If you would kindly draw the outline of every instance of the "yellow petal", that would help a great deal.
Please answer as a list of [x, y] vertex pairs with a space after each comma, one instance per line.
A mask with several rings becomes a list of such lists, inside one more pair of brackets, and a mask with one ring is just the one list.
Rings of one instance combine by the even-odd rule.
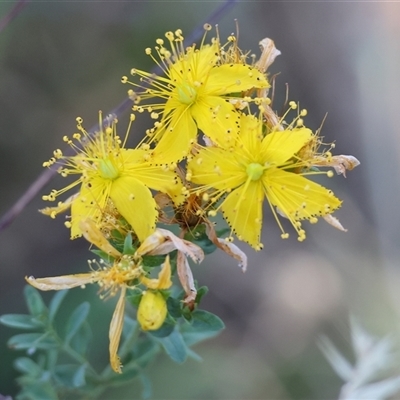
[[227, 150], [215, 147], [201, 149], [198, 153], [188, 164], [188, 169], [191, 173], [191, 182], [202, 185], [209, 185], [220, 190], [226, 190], [234, 188], [244, 183], [247, 179], [246, 168], [238, 162], [236, 154]]
[[262, 179], [266, 195], [271, 204], [277, 207], [293, 224], [297, 221], [314, 217], [324, 216], [332, 213], [341, 206], [341, 201], [333, 195], [332, 191], [300, 175], [282, 170], [277, 168], [272, 168], [265, 171]]
[[118, 373], [122, 373], [121, 366], [121, 362], [119, 357], [117, 353], [120, 341], [123, 328], [124, 317], [125, 299], [126, 288], [124, 285], [121, 290], [121, 293], [114, 311], [110, 325], [109, 332], [109, 346], [110, 360], [110, 364], [113, 370]]
[[225, 64], [215, 67], [210, 71], [205, 89], [206, 93], [210, 95], [220, 95], [241, 92], [254, 88], [266, 88], [270, 86], [264, 74], [255, 68], [248, 65], [238, 64]]
[[155, 330], [159, 329], [164, 322], [167, 315], [167, 306], [166, 301], [160, 292], [146, 291], [143, 295], [140, 302], [137, 313], [137, 319], [140, 325], [143, 330]]
[[312, 131], [307, 128], [299, 128], [299, 129], [280, 131], [268, 134], [264, 139], [262, 143], [261, 153], [264, 161], [278, 166], [283, 164], [297, 153], [312, 137]]
[[152, 289], [167, 289], [172, 286], [171, 275], [171, 267], [169, 258], [168, 254], [165, 261], [162, 265], [161, 271], [159, 272], [158, 277], [157, 279], [152, 279], [145, 277], [141, 277], [140, 280], [143, 285], [147, 286], [147, 288]]
[[104, 210], [110, 189], [111, 182], [100, 178], [93, 178], [87, 183], [82, 184], [80, 190], [79, 194], [73, 201], [71, 207], [71, 237], [72, 239], [82, 235], [82, 232], [79, 226], [80, 223], [83, 219], [90, 218], [97, 222], [101, 216], [102, 210]]
[[263, 164], [265, 161], [261, 152], [261, 145], [263, 137], [262, 134], [262, 123], [260, 119], [252, 115], [241, 114], [240, 119], [240, 133], [238, 138], [237, 145], [235, 150], [235, 154], [240, 153], [246, 160], [246, 164], [251, 163], [258, 163]]
[[96, 282], [92, 273], [85, 273], [81, 274], [77, 274], [57, 276], [53, 277], [41, 278], [36, 279], [32, 276], [24, 278], [29, 284], [38, 289], [43, 291], [56, 290], [60, 290], [69, 289], [77, 287], [83, 287], [87, 284], [90, 284]]
[[191, 108], [191, 113], [201, 131], [215, 142], [224, 147], [225, 146], [233, 145], [237, 137], [239, 120], [239, 115], [235, 110], [233, 105], [227, 101], [217, 96], [201, 96]]
[[215, 42], [211, 45], [203, 45], [199, 50], [189, 50], [185, 55], [185, 56], [175, 62], [171, 67], [169, 71], [170, 80], [178, 85], [185, 81], [190, 83], [199, 82], [205, 82], [210, 71], [216, 64], [218, 60], [219, 47], [218, 42]]
[[[156, 156], [152, 158], [151, 163], [143, 161], [143, 155], [138, 154], [136, 150], [127, 150], [124, 154], [124, 162], [125, 172], [131, 175], [148, 187], [154, 190], [160, 191], [169, 195], [173, 201], [175, 205], [179, 205], [185, 200], [185, 196], [183, 194], [183, 185], [181, 180], [175, 172], [160, 166], [162, 160], [158, 160]], [[139, 158], [133, 163], [130, 161], [136, 158]]]
[[167, 164], [181, 160], [187, 155], [196, 139], [197, 135], [197, 128], [188, 106], [181, 106], [172, 112], [172, 116], [171, 119], [167, 125], [161, 128], [163, 135], [153, 151], [154, 159], [161, 164]]
[[261, 181], [249, 181], [244, 184], [230, 193], [223, 202], [221, 207], [224, 217], [240, 240], [245, 241], [258, 250], [260, 243], [260, 237], [262, 222], [262, 204], [264, 196]]
[[47, 207], [43, 209], [39, 210], [39, 212], [44, 213], [42, 214], [50, 216], [53, 218], [58, 214], [62, 212], [64, 212], [70, 208], [74, 200], [78, 197], [79, 193], [76, 193], [68, 198], [67, 200], [58, 203], [57, 206], [53, 207]]
[[79, 222], [81, 223], [79, 226], [86, 240], [93, 244], [106, 253], [116, 258], [122, 255], [119, 251], [114, 248], [104, 236], [93, 220], [87, 218]]
[[132, 177], [121, 177], [112, 182], [110, 196], [113, 201], [116, 208], [132, 227], [141, 242], [142, 241], [154, 232], [156, 222], [158, 215], [156, 203], [152, 196], [151, 192], [143, 183]]

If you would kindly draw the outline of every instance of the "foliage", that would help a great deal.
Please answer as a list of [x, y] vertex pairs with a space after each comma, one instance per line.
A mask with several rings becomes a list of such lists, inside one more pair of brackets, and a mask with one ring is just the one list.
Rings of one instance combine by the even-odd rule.
[[[162, 327], [154, 331], [141, 331], [137, 320], [126, 315], [119, 355], [124, 361], [123, 374], [117, 374], [107, 365], [100, 372], [91, 363], [88, 356], [91, 341], [93, 334], [87, 319], [90, 311], [90, 303], [84, 302], [71, 311], [67, 317], [64, 329], [58, 328], [55, 321], [62, 308], [62, 302], [67, 294], [67, 290], [56, 292], [47, 307], [38, 290], [30, 286], [26, 286], [24, 292], [29, 314], [8, 314], [0, 317], [0, 323], [9, 327], [30, 332], [16, 334], [9, 339], [8, 346], [13, 349], [25, 351], [25, 355], [16, 359], [14, 365], [21, 375], [18, 379], [21, 390], [16, 400], [55, 400], [61, 398], [78, 398], [95, 399], [108, 388], [128, 384], [135, 380], [142, 382], [144, 398], [149, 398], [151, 391], [146, 372], [147, 366], [162, 353], [167, 354], [174, 362], [182, 363], [188, 358], [200, 358], [190, 347], [216, 335], [225, 327], [220, 318], [207, 311], [198, 309], [192, 312], [179, 301], [180, 294], [176, 297], [170, 297], [168, 304], [168, 317]], [[207, 291], [204, 287], [199, 289], [199, 295]], [[134, 301], [134, 296], [128, 300]]]

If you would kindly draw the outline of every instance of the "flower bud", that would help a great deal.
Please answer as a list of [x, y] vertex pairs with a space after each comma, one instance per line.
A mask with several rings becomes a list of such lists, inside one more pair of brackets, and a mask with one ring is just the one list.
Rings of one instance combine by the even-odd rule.
[[137, 319], [140, 325], [143, 330], [156, 330], [160, 328], [164, 321], [167, 315], [167, 307], [166, 300], [160, 292], [146, 291], [143, 295], [140, 302], [137, 313]]

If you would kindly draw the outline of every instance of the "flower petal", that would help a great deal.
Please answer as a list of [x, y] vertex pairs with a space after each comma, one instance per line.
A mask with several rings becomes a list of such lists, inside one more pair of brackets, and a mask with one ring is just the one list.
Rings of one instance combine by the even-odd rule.
[[200, 150], [196, 156], [188, 163], [188, 170], [191, 174], [190, 181], [200, 185], [208, 185], [220, 190], [225, 190], [232, 189], [244, 183], [247, 178], [246, 169], [237, 162], [236, 154], [227, 150], [215, 147], [208, 147]]
[[249, 243], [253, 248], [258, 249], [260, 245], [260, 238], [262, 222], [262, 204], [264, 196], [261, 181], [249, 181], [243, 185], [231, 192], [222, 203], [221, 209], [225, 218], [235, 234], [238, 236], [239, 240], [243, 240]]
[[184, 303], [189, 305], [190, 307], [194, 307], [194, 303], [197, 295], [197, 291], [195, 286], [194, 281], [193, 275], [188, 262], [187, 258], [184, 253], [178, 251], [177, 260], [177, 271], [180, 282], [186, 294], [184, 301]]
[[264, 189], [269, 202], [280, 209], [288, 219], [289, 218], [293, 225], [298, 221], [331, 214], [340, 207], [341, 201], [333, 195], [332, 191], [300, 175], [282, 170], [278, 168], [270, 168], [264, 173], [263, 178]]
[[161, 164], [167, 164], [181, 160], [186, 156], [196, 139], [197, 135], [197, 128], [188, 106], [181, 106], [172, 111], [170, 120], [167, 125], [163, 126], [157, 135], [163, 135], [153, 151], [154, 159]]
[[191, 113], [201, 131], [215, 142], [222, 146], [228, 146], [233, 144], [236, 139], [236, 136], [239, 130], [238, 126], [239, 122], [239, 113], [236, 112], [233, 105], [227, 101], [217, 96], [201, 96], [191, 108]]
[[93, 220], [87, 218], [79, 222], [81, 223], [79, 226], [86, 240], [93, 244], [106, 253], [116, 258], [120, 257], [122, 254], [110, 244], [98, 227], [96, 225]]
[[215, 95], [217, 96], [225, 94], [241, 92], [254, 88], [268, 88], [270, 86], [264, 74], [255, 68], [249, 65], [237, 64], [224, 64], [212, 68], [209, 74], [207, 82], [204, 90], [209, 95]]
[[[209, 221], [205, 220], [207, 236], [212, 242], [217, 247], [238, 261], [239, 261], [239, 266], [245, 273], [247, 269], [247, 255], [234, 244], [218, 237], [217, 236], [214, 225]], [[179, 275], [179, 268], [178, 273]], [[179, 257], [179, 252], [178, 255]]]
[[82, 232], [79, 225], [83, 219], [90, 218], [97, 222], [101, 216], [101, 212], [105, 207], [111, 185], [111, 181], [105, 180], [99, 177], [96, 177], [89, 180], [89, 182], [81, 184], [79, 195], [72, 201], [71, 210], [71, 237], [72, 239], [82, 235]]
[[36, 279], [32, 276], [24, 278], [29, 284], [38, 289], [43, 291], [56, 290], [60, 290], [69, 289], [77, 287], [83, 287], [87, 284], [95, 283], [96, 279], [92, 273], [84, 273], [80, 274], [76, 274], [57, 276], [53, 277], [41, 278]]
[[125, 173], [134, 177], [148, 187], [154, 190], [160, 191], [169, 195], [176, 206], [184, 202], [185, 196], [183, 195], [184, 187], [181, 180], [175, 172], [162, 166], [153, 164], [161, 164], [157, 157], [153, 157], [152, 162], [138, 161], [131, 165], [128, 162], [139, 155], [136, 154], [137, 150], [127, 150], [124, 155]]
[[299, 128], [299, 129], [280, 131], [271, 133], [266, 136], [262, 142], [261, 151], [262, 157], [265, 162], [279, 166], [283, 164], [297, 153], [307, 142], [311, 140], [313, 134], [311, 130], [307, 128]]
[[121, 293], [114, 311], [110, 325], [109, 332], [109, 344], [110, 364], [113, 370], [118, 373], [122, 373], [121, 366], [121, 362], [119, 357], [117, 353], [121, 337], [123, 327], [124, 319], [125, 298], [126, 288], [124, 285], [121, 290]]
[[149, 278], [142, 276], [140, 279], [141, 283], [146, 286], [150, 289], [166, 289], [170, 288], [172, 284], [171, 277], [171, 267], [169, 255], [166, 258], [158, 275], [158, 278], [154, 279]]
[[168, 230], [160, 228], [157, 228], [155, 232], [143, 241], [137, 252], [138, 255], [142, 255], [146, 254], [151, 255], [160, 255], [167, 254], [175, 250], [180, 251], [191, 258], [196, 262], [201, 262], [204, 258], [204, 252], [200, 247], [188, 241], [178, 237]]
[[156, 222], [158, 215], [156, 202], [153, 198], [150, 190], [140, 181], [132, 177], [124, 176], [113, 181], [111, 187], [110, 196], [113, 201], [116, 208], [132, 227], [141, 242], [142, 241], [154, 232]]

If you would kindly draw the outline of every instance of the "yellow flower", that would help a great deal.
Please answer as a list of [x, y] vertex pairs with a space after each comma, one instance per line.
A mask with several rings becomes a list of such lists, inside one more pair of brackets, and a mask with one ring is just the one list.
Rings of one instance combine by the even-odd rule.
[[[131, 74], [140, 76], [143, 83], [130, 82], [126, 76], [122, 78], [122, 83], [129, 83], [144, 90], [138, 93], [130, 91], [130, 95], [139, 105], [132, 108], [139, 111], [148, 110], [153, 118], [158, 119], [160, 111], [163, 118], [155, 123], [155, 128], [149, 130], [148, 134], [153, 136], [151, 140], [160, 140], [153, 154], [167, 163], [179, 160], [185, 157], [195, 141], [199, 129], [217, 143], [228, 144], [238, 131], [238, 115], [235, 111], [234, 105], [227, 100], [235, 101], [235, 94], [255, 88], [265, 88], [270, 86], [263, 73], [253, 66], [246, 64], [245, 57], [237, 61], [227, 64], [221, 56], [222, 50], [218, 39], [213, 39], [210, 44], [204, 44], [204, 38], [199, 50], [192, 46], [184, 49], [182, 31], [178, 30], [174, 33], [169, 31], [165, 35], [169, 43], [169, 50], [164, 46], [164, 39], [157, 39], [155, 48], [160, 62], [153, 56], [151, 48], [145, 50], [161, 68], [166, 76], [156, 76], [137, 69], [132, 69]], [[143, 100], [151, 100], [145, 105], [139, 104]], [[205, 26], [208, 31], [211, 26]]]
[[[262, 222], [262, 204], [265, 196], [282, 232], [282, 238], [288, 237], [279, 220], [278, 214], [288, 218], [297, 232], [299, 241], [305, 240], [305, 234], [300, 221], [306, 219], [313, 223], [317, 222], [318, 217], [331, 214], [341, 205], [341, 201], [335, 197], [331, 191], [305, 177], [312, 174], [324, 173], [305, 170], [308, 163], [295, 156], [303, 147], [313, 139], [313, 133], [309, 129], [302, 127], [273, 132], [263, 136], [263, 125], [261, 120], [249, 115], [241, 115], [241, 129], [237, 144], [234, 148], [211, 147], [201, 148], [196, 156], [189, 162], [187, 178], [200, 186], [197, 191], [211, 190], [211, 193], [204, 193], [203, 198], [222, 211], [224, 217], [238, 238], [247, 242], [256, 249], [262, 248], [260, 237]], [[211, 209], [208, 215], [215, 215], [216, 211]], [[332, 171], [327, 171], [327, 175], [332, 177]], [[295, 173], [298, 168], [303, 171]]]
[[[42, 199], [53, 201], [61, 194], [79, 185], [79, 194], [72, 197], [64, 203], [60, 202], [57, 207], [48, 207], [41, 211], [53, 217], [60, 212], [71, 207], [71, 238], [81, 236], [80, 221], [89, 217], [99, 223], [110, 199], [118, 211], [132, 227], [141, 242], [154, 231], [158, 215], [157, 206], [150, 189], [157, 190], [168, 194], [176, 204], [180, 204], [184, 199], [183, 193], [184, 189], [180, 179], [175, 172], [157, 164], [157, 160], [147, 161], [148, 153], [144, 148], [130, 149], [124, 148], [126, 140], [122, 143], [116, 131], [117, 119], [110, 120], [110, 126], [103, 128], [94, 136], [90, 136], [82, 126], [82, 120], [77, 118], [79, 133], [75, 133], [72, 140], [67, 137], [63, 138], [77, 153], [73, 156], [64, 156], [60, 150], [56, 150], [52, 159], [43, 165], [50, 166], [56, 162], [64, 166], [59, 171], [62, 176], [78, 175], [78, 179], [63, 189], [53, 191]], [[134, 118], [132, 114], [128, 132]], [[100, 125], [102, 128], [102, 119], [100, 114]], [[74, 141], [79, 142], [77, 146]]]

